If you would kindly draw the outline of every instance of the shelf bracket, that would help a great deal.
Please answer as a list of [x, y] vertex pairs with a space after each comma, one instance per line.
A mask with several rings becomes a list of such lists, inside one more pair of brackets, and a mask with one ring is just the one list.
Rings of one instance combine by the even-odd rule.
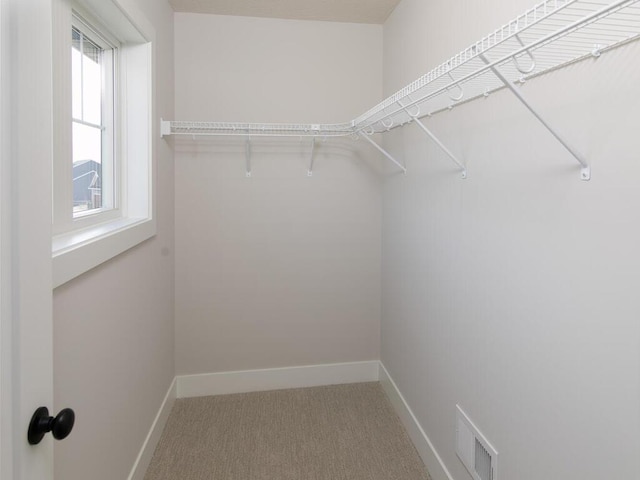
[[315, 145], [315, 137], [313, 137], [311, 143], [311, 148], [309, 160], [309, 167], [307, 175], [309, 177], [313, 176], [314, 157]]
[[482, 60], [491, 70], [504, 84], [543, 125], [575, 158], [581, 166], [581, 180], [588, 181], [591, 177], [591, 170], [589, 165], [583, 157], [569, 146], [567, 142], [551, 127], [531, 105], [526, 99], [522, 93], [513, 82], [507, 79], [489, 60], [484, 54], [480, 54], [479, 56]]
[[250, 137], [247, 137], [245, 141], [245, 150], [246, 172], [246, 177], [249, 178], [251, 177], [251, 141]]
[[360, 136], [368, 142], [388, 159], [396, 165], [405, 173], [407, 168], [400, 163], [391, 155], [370, 138], [367, 134], [362, 132], [358, 132]]
[[161, 139], [162, 137], [171, 135], [171, 123], [172, 122], [163, 120], [163, 118], [160, 118], [160, 133]]
[[438, 146], [441, 150], [447, 154], [459, 169], [461, 173], [462, 178], [465, 179], [467, 178], [467, 173], [466, 168], [448, 148], [432, 133], [416, 115], [412, 115], [409, 111], [407, 107], [403, 106], [401, 102], [398, 101], [398, 104], [413, 120]]

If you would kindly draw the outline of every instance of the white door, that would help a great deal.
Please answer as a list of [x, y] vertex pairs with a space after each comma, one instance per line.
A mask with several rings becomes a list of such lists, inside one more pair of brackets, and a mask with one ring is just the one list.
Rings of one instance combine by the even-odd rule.
[[3, 375], [0, 402], [2, 435], [0, 439], [0, 470], [2, 480], [53, 480], [53, 440], [49, 434], [36, 447], [27, 443], [28, 423], [37, 407], [46, 406], [55, 415], [53, 401], [52, 294], [51, 265], [51, 167], [52, 161], [51, 0], [0, 0], [0, 94], [2, 115], [0, 126], [0, 242], [1, 290], [0, 371]]

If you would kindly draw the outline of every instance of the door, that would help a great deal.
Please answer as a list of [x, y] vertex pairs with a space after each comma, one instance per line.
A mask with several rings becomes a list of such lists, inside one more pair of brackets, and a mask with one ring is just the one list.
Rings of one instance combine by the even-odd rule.
[[43, 406], [53, 409], [52, 286], [51, 275], [51, 189], [52, 167], [51, 0], [0, 0], [0, 112], [0, 266], [2, 270], [0, 286], [0, 371], [2, 375], [0, 457], [1, 480], [53, 480], [53, 440], [48, 434], [39, 445], [30, 446], [27, 441], [27, 427], [36, 408]]

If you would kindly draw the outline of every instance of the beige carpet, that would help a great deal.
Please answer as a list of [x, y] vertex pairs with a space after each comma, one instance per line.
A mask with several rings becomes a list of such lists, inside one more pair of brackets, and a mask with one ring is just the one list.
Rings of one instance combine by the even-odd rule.
[[429, 475], [378, 382], [183, 399], [177, 399], [144, 480], [429, 480]]

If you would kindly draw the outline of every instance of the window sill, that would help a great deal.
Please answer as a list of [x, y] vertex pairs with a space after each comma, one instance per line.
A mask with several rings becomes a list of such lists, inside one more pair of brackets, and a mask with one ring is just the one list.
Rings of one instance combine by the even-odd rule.
[[109, 260], [155, 235], [156, 231], [155, 220], [147, 218], [121, 218], [116, 220], [93, 226], [89, 228], [53, 237], [52, 246], [53, 276], [53, 289]]

